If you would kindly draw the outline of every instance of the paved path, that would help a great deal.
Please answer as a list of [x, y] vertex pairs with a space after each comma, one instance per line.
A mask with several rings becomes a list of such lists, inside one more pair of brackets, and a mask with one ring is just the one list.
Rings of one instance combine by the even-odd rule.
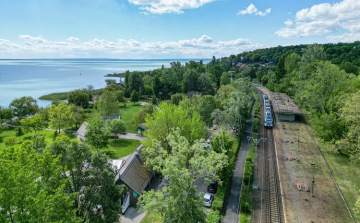
[[235, 162], [236, 162], [236, 166], [233, 171], [233, 175], [231, 183], [231, 187], [230, 189], [228, 202], [226, 208], [226, 213], [223, 219], [222, 223], [238, 223], [239, 221], [238, 217], [239, 213], [240, 195], [243, 177], [244, 167], [249, 146], [249, 142], [247, 137], [251, 135], [253, 119], [254, 111], [254, 106], [256, 102], [256, 98], [252, 106], [251, 114], [247, 122], [246, 127], [246, 131], [242, 141], [241, 147]]
[[145, 137], [143, 137], [133, 133], [127, 133], [126, 135], [122, 134], [118, 134], [118, 137], [124, 139], [139, 140], [145, 140]]

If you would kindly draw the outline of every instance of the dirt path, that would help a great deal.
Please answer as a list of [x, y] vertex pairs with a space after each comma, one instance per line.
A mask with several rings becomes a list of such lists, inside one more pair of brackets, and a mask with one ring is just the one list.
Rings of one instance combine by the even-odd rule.
[[[288, 122], [275, 122], [274, 134], [279, 164], [279, 170], [281, 178], [281, 184], [283, 192], [283, 199], [286, 218], [288, 222], [352, 222], [352, 221], [333, 180], [328, 169], [324, 159], [320, 153], [303, 123], [299, 122], [292, 123]], [[315, 170], [314, 174], [315, 184], [313, 197], [311, 192], [305, 192], [303, 184], [307, 184], [311, 191], [313, 175], [313, 169], [311, 164], [315, 164]], [[303, 190], [299, 191], [295, 185], [300, 182]], [[299, 158], [299, 162], [288, 160], [289, 156], [292, 158]]]

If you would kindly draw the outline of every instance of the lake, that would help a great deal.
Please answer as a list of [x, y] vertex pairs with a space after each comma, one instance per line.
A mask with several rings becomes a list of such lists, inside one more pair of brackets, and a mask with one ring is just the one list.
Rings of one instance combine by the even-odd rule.
[[[0, 105], [7, 107], [13, 99], [25, 96], [30, 96], [37, 99], [43, 95], [52, 93], [65, 92], [81, 88], [85, 88], [89, 85], [93, 85], [95, 89], [97, 89], [105, 87], [105, 79], [115, 79], [118, 83], [120, 78], [115, 78], [105, 77], [106, 74], [119, 73], [127, 71], [125, 70], [136, 71], [146, 71], [161, 68], [161, 66], [170, 67], [170, 63], [174, 61], [178, 61], [184, 64], [192, 59], [165, 59], [143, 60], [100, 59], [33, 59], [29, 60], [25, 59], [21, 60], [17, 59], [11, 60], [0, 60]], [[42, 107], [51, 104], [51, 101], [38, 100], [38, 105]], [[210, 59], [204, 61], [206, 64]], [[193, 61], [198, 61], [201, 59], [196, 59]]]

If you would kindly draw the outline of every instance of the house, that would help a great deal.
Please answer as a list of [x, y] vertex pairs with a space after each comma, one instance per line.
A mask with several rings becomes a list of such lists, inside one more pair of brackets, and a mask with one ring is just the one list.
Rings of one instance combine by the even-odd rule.
[[85, 142], [86, 126], [89, 124], [86, 122], [84, 122], [77, 131], [77, 135], [78, 139], [82, 142]]
[[117, 167], [115, 179], [116, 184], [124, 184], [127, 186], [130, 197], [130, 205], [136, 205], [139, 195], [141, 195], [150, 182], [152, 175], [150, 171], [143, 167], [143, 161], [141, 155], [142, 143], [131, 155], [118, 159], [122, 161], [117, 163]]

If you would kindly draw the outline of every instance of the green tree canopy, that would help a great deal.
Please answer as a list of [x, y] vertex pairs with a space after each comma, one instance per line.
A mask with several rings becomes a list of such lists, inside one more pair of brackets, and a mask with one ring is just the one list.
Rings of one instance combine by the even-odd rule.
[[74, 105], [68, 105], [63, 102], [59, 103], [61, 104], [57, 105], [52, 104], [50, 109], [49, 110], [49, 116], [50, 124], [49, 122], [50, 127], [54, 129], [58, 129], [59, 133], [61, 129], [72, 126], [74, 119]]
[[20, 121], [23, 117], [30, 115], [34, 115], [38, 110], [37, 100], [31, 97], [24, 97], [26, 96], [23, 97], [14, 99], [10, 104], [10, 106], [14, 112], [15, 115], [19, 117]]
[[60, 178], [61, 172], [59, 162], [59, 158], [54, 156], [47, 150], [38, 154], [30, 147], [32, 143], [26, 140], [19, 148], [11, 149], [2, 149], [0, 157], [0, 208], [0, 222], [77, 222], [72, 199], [75, 195], [71, 193], [67, 194], [63, 191], [67, 181]]
[[98, 115], [94, 115], [89, 121], [87, 126], [86, 127], [86, 135], [85, 133], [86, 142], [93, 147], [98, 150], [102, 149], [107, 147], [108, 141], [109, 138], [111, 133], [110, 133], [109, 129], [105, 128], [104, 127], [104, 121], [102, 117]]
[[139, 101], [139, 95], [137, 91], [135, 90], [134, 90], [131, 95], [131, 99], [130, 97], [131, 102], [135, 103], [134, 104]]
[[96, 102], [97, 104], [97, 108], [101, 116], [109, 116], [115, 114], [117, 114], [119, 111], [119, 102], [118, 102], [116, 94], [113, 92], [108, 91], [104, 91], [102, 95], [101, 96], [100, 100]]
[[89, 106], [89, 101], [93, 100], [92, 99], [92, 91], [90, 91], [87, 89], [76, 89], [78, 90], [71, 91], [69, 95], [68, 96], [68, 103], [73, 104], [76, 106], [80, 106], [83, 108], [88, 108]]
[[218, 154], [211, 150], [204, 148], [205, 143], [204, 140], [196, 141], [192, 145], [185, 137], [181, 136], [180, 129], [170, 132], [166, 139], [171, 147], [171, 153], [167, 148], [163, 148], [160, 142], [155, 142], [153, 147], [148, 149], [148, 152], [152, 154], [154, 158], [146, 161], [148, 165], [152, 166], [154, 170], [158, 171], [169, 178], [170, 186], [162, 188], [162, 191], [155, 192], [152, 190], [148, 192], [144, 192], [139, 199], [139, 203], [142, 211], [150, 211], [161, 214], [164, 218], [164, 222], [187, 222], [192, 223], [206, 222], [206, 215], [203, 206], [203, 193], [196, 193], [196, 182], [201, 179], [218, 179], [215, 173], [219, 172], [227, 163], [227, 157], [223, 154]]
[[206, 130], [203, 122], [200, 115], [194, 111], [190, 116], [188, 109], [181, 106], [177, 106], [172, 104], [161, 103], [159, 106], [160, 110], [155, 109], [153, 115], [146, 118], [146, 123], [149, 128], [143, 133], [148, 139], [143, 143], [145, 147], [144, 152], [148, 148], [152, 148], [155, 140], [161, 144], [162, 148], [171, 150], [167, 141], [167, 137], [170, 133], [172, 128], [179, 128], [180, 134], [186, 138], [190, 143], [194, 143], [197, 140], [206, 137]]
[[[125, 121], [119, 119], [115, 119], [111, 120], [109, 118], [105, 123], [105, 129], [107, 129], [113, 134], [117, 135], [121, 133], [126, 133], [127, 129]], [[115, 140], [117, 138], [116, 136]]]
[[42, 128], [41, 124], [42, 122], [41, 117], [39, 115], [35, 115], [24, 119], [20, 121], [21, 125], [27, 130], [25, 131], [34, 131], [36, 134], [36, 132], [41, 130]]

